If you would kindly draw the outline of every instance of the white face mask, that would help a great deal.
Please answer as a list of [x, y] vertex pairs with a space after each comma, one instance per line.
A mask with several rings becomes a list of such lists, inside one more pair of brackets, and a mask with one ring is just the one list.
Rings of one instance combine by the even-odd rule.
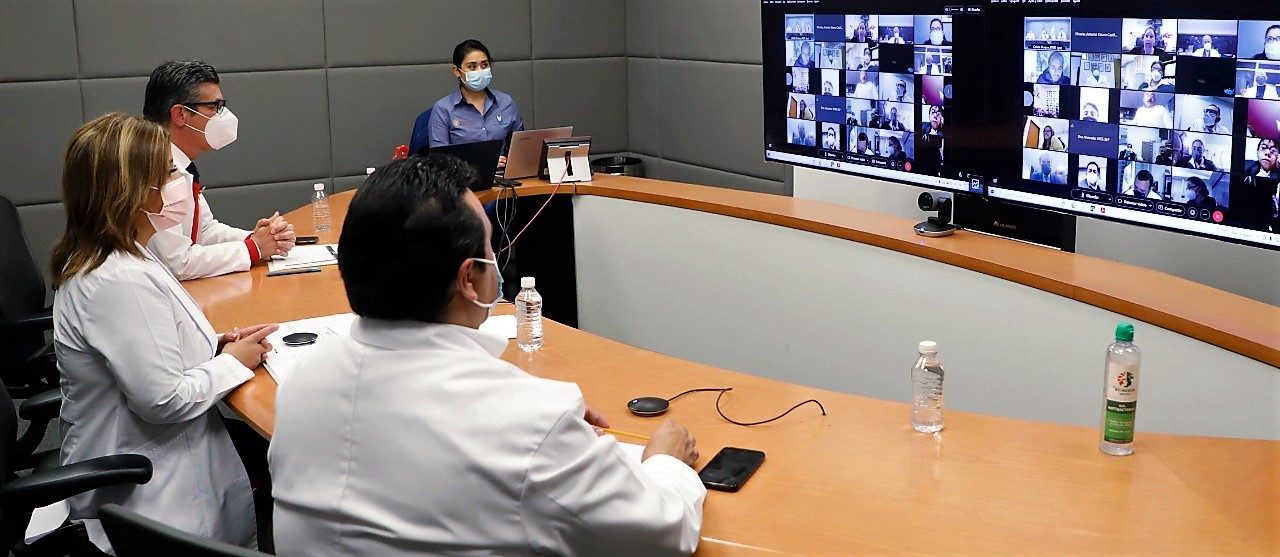
[[931, 44], [936, 45], [941, 45], [944, 40], [944, 36], [943, 31], [937, 30], [932, 30], [929, 35], [929, 39]]
[[473, 257], [468, 259], [480, 263], [490, 264], [494, 266], [494, 272], [498, 274], [498, 282], [497, 291], [493, 300], [487, 303], [481, 302], [477, 299], [471, 301], [477, 306], [487, 310], [486, 320], [492, 313], [492, 309], [502, 297], [502, 277], [496, 260], [491, 259], [477, 258]]
[[192, 186], [187, 174], [181, 174], [164, 185], [160, 190], [163, 205], [159, 213], [152, 213], [144, 211], [153, 227], [157, 232], [171, 228], [180, 224], [191, 211], [194, 205], [191, 190]]
[[1280, 60], [1280, 42], [1267, 41], [1264, 47], [1264, 54], [1267, 59], [1272, 60]]
[[224, 107], [221, 111], [211, 118], [191, 108], [184, 106], [188, 111], [206, 118], [208, 122], [203, 131], [193, 127], [188, 124], [185, 126], [205, 135], [210, 148], [218, 150], [228, 145], [236, 140], [238, 135], [238, 119], [229, 108]]

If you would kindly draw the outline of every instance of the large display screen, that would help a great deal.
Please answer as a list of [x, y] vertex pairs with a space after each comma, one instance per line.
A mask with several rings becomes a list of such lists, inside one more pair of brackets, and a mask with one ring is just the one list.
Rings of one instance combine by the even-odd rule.
[[1277, 246], [1277, 185], [1280, 181], [1276, 143], [1280, 136], [1280, 98], [1272, 81], [1280, 85], [1280, 22], [1239, 19], [1168, 18], [1169, 9], [1154, 5], [1126, 11], [1143, 17], [1080, 17], [1073, 14], [1001, 17], [992, 12], [991, 21], [1020, 25], [1022, 63], [1004, 66], [1021, 84], [1017, 130], [1003, 126], [1005, 145], [1016, 145], [1020, 166], [1015, 178], [1007, 169], [993, 173], [1000, 184], [989, 188], [989, 196], [1246, 242]]
[[[860, 0], [805, 2], [776, 1], [763, 3], [766, 159], [967, 192], [1007, 201], [1273, 248], [1280, 248], [1280, 9], [1274, 2], [1220, 0], [1210, 16], [1200, 1], [1170, 0], [1138, 6], [1112, 0], [1045, 1], [991, 0], [977, 7], [915, 2], [900, 5], [934, 10], [906, 15], [856, 12], [890, 4]], [[841, 52], [845, 69], [838, 73], [826, 73]], [[777, 47], [770, 48], [770, 29], [784, 34]], [[929, 96], [936, 71], [942, 95]]]
[[942, 2], [912, 2], [908, 13], [890, 3], [881, 3], [873, 10], [868, 2], [765, 2], [763, 6], [766, 158], [770, 160], [898, 180], [929, 187], [968, 191], [977, 171], [956, 163], [981, 151], [983, 98], [980, 88], [983, 68], [981, 19], [944, 11]]

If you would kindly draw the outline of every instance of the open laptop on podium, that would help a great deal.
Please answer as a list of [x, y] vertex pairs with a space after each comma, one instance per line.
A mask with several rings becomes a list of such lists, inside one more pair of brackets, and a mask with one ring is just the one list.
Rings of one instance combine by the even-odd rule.
[[573, 127], [568, 125], [563, 127], [549, 128], [514, 132], [511, 138], [506, 167], [502, 177], [508, 180], [531, 177], [538, 175], [544, 156], [543, 145], [545, 139], [565, 138], [572, 136]]

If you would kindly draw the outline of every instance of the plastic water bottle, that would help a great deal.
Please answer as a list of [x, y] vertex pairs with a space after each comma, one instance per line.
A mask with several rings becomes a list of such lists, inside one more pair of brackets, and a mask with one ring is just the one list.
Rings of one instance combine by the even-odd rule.
[[312, 200], [312, 209], [314, 225], [314, 231], [319, 232], [329, 231], [332, 227], [331, 210], [325, 192], [325, 185], [322, 183], [317, 183], [313, 185], [314, 193]]
[[936, 433], [944, 428], [943, 394], [943, 382], [945, 374], [941, 363], [937, 356], [938, 348], [935, 341], [921, 341], [918, 346], [919, 356], [911, 371], [913, 387], [912, 404], [912, 425], [915, 430], [925, 433]]
[[515, 299], [517, 323], [517, 335], [516, 339], [518, 347], [527, 352], [539, 351], [543, 345], [542, 298], [535, 288], [535, 277], [521, 277], [521, 290]]
[[1141, 354], [1137, 346], [1133, 344], [1134, 328], [1132, 324], [1123, 322], [1116, 325], [1115, 342], [1108, 346], [1106, 359], [1104, 387], [1104, 406], [1101, 424], [1101, 438], [1099, 448], [1102, 452], [1110, 455], [1121, 456], [1132, 454], [1137, 401], [1138, 381]]

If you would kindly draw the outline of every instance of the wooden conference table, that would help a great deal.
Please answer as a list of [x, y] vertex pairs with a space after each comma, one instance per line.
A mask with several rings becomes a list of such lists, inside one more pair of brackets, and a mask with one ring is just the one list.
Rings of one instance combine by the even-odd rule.
[[[702, 365], [642, 350], [551, 322], [546, 325], [544, 350], [525, 355], [512, 344], [503, 358], [538, 376], [578, 383], [590, 405], [603, 412], [617, 429], [650, 434], [660, 421], [630, 416], [624, 404], [638, 395], [670, 396], [695, 387], [733, 386], [724, 399], [724, 411], [742, 421], [773, 416], [799, 401], [816, 397], [827, 407], [827, 417], [810, 404], [771, 424], [747, 428], [726, 423], [714, 411], [714, 393], [694, 393], [674, 403], [668, 415], [694, 432], [702, 455], [699, 468], [722, 446], [762, 449], [768, 455], [764, 465], [739, 493], [708, 493], [699, 555], [916, 553], [953, 554], [1081, 553], [1086, 554], [1280, 554], [1280, 446], [1279, 442], [1141, 433], [1134, 456], [1108, 457], [1097, 451], [1097, 429], [949, 411], [947, 428], [938, 435], [919, 434], [910, 429], [908, 405], [800, 386]], [[963, 253], [946, 253], [918, 239], [894, 237], [888, 230], [910, 230], [895, 219], [801, 200], [651, 180], [598, 176], [593, 184], [555, 191], [669, 204], [817, 231], [924, 255], [1052, 291], [1106, 308], [1144, 303], [1121, 292], [1097, 291], [1055, 275], [1056, 259], [1008, 255], [1010, 241], [979, 239]], [[255, 323], [287, 321], [349, 311], [337, 267], [329, 266], [319, 273], [267, 278], [264, 269], [190, 282], [186, 285], [218, 331]], [[1248, 322], [1225, 330], [1184, 303], [1181, 312], [1163, 316], [1159, 305], [1138, 317], [1275, 364], [1278, 332]], [[228, 403], [265, 437], [272, 434], [276, 383], [262, 367], [254, 378], [228, 396]], [[331, 197], [335, 223], [341, 223], [353, 191]], [[553, 187], [530, 180], [521, 196], [551, 194]], [[306, 206], [287, 215], [292, 223], [310, 222]], [[337, 242], [335, 231], [320, 235], [323, 243]], [[1247, 304], [1228, 296], [1211, 304]], [[884, 233], [875, 230], [876, 219], [888, 220]], [[1170, 288], [1191, 288], [1173, 280]]]

